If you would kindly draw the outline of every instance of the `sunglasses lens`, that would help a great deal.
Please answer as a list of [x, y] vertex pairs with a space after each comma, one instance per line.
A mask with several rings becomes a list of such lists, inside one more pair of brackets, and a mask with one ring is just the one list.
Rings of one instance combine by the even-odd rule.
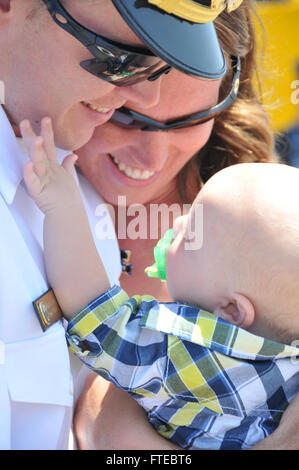
[[117, 86], [126, 86], [134, 84], [147, 79], [161, 71], [163, 73], [165, 66], [158, 57], [135, 54], [112, 55], [108, 57], [103, 54], [103, 58], [97, 58], [81, 62], [80, 66], [87, 71], [100, 78]]
[[168, 125], [164, 127], [163, 123], [158, 122], [151, 119], [145, 116], [135, 117], [129, 109], [125, 108], [117, 109], [110, 120], [120, 127], [131, 129], [138, 129], [146, 131], [168, 131], [172, 129], [181, 129], [190, 128], [197, 125], [202, 124], [215, 118], [217, 114], [210, 116], [212, 115], [200, 119], [190, 120], [186, 116], [186, 121], [182, 120], [180, 123], [176, 123], [172, 125]]

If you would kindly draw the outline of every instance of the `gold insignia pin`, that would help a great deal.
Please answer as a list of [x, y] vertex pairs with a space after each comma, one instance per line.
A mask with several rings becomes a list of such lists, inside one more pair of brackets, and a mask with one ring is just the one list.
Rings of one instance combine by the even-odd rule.
[[34, 309], [43, 330], [44, 332], [51, 326], [63, 317], [62, 311], [58, 303], [53, 290], [51, 289], [34, 301], [33, 302]]

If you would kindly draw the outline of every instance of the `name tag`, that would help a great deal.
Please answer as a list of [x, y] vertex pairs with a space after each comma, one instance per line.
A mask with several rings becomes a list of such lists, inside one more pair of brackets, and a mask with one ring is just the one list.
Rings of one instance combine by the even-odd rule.
[[55, 296], [54, 291], [51, 289], [48, 291], [33, 302], [34, 309], [43, 330], [44, 332], [55, 323], [62, 318], [63, 318], [63, 314]]

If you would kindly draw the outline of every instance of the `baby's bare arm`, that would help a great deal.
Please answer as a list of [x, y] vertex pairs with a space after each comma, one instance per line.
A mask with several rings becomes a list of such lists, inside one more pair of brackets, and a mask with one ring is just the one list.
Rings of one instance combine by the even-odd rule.
[[74, 165], [76, 158], [73, 154], [68, 156], [60, 166], [57, 160], [51, 121], [48, 117], [42, 120], [41, 136], [37, 137], [33, 132], [29, 122], [24, 120], [20, 126], [23, 138], [31, 160], [25, 165], [24, 177], [28, 192], [45, 215], [44, 226], [44, 253], [46, 270], [49, 283], [54, 290], [57, 299], [66, 318], [69, 319], [94, 298], [111, 287], [104, 267], [95, 246], [84, 207], [74, 176]]

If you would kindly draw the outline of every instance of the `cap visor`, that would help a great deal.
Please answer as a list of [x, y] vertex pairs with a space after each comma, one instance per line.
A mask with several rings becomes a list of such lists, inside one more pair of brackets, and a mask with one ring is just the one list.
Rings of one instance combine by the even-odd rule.
[[184, 73], [207, 79], [215, 80], [220, 78], [225, 74], [226, 68], [224, 56], [219, 43], [213, 23], [199, 24], [189, 22], [168, 14], [157, 8], [151, 5], [145, 0], [111, 0], [123, 18], [134, 32], [150, 50], [170, 65]]

